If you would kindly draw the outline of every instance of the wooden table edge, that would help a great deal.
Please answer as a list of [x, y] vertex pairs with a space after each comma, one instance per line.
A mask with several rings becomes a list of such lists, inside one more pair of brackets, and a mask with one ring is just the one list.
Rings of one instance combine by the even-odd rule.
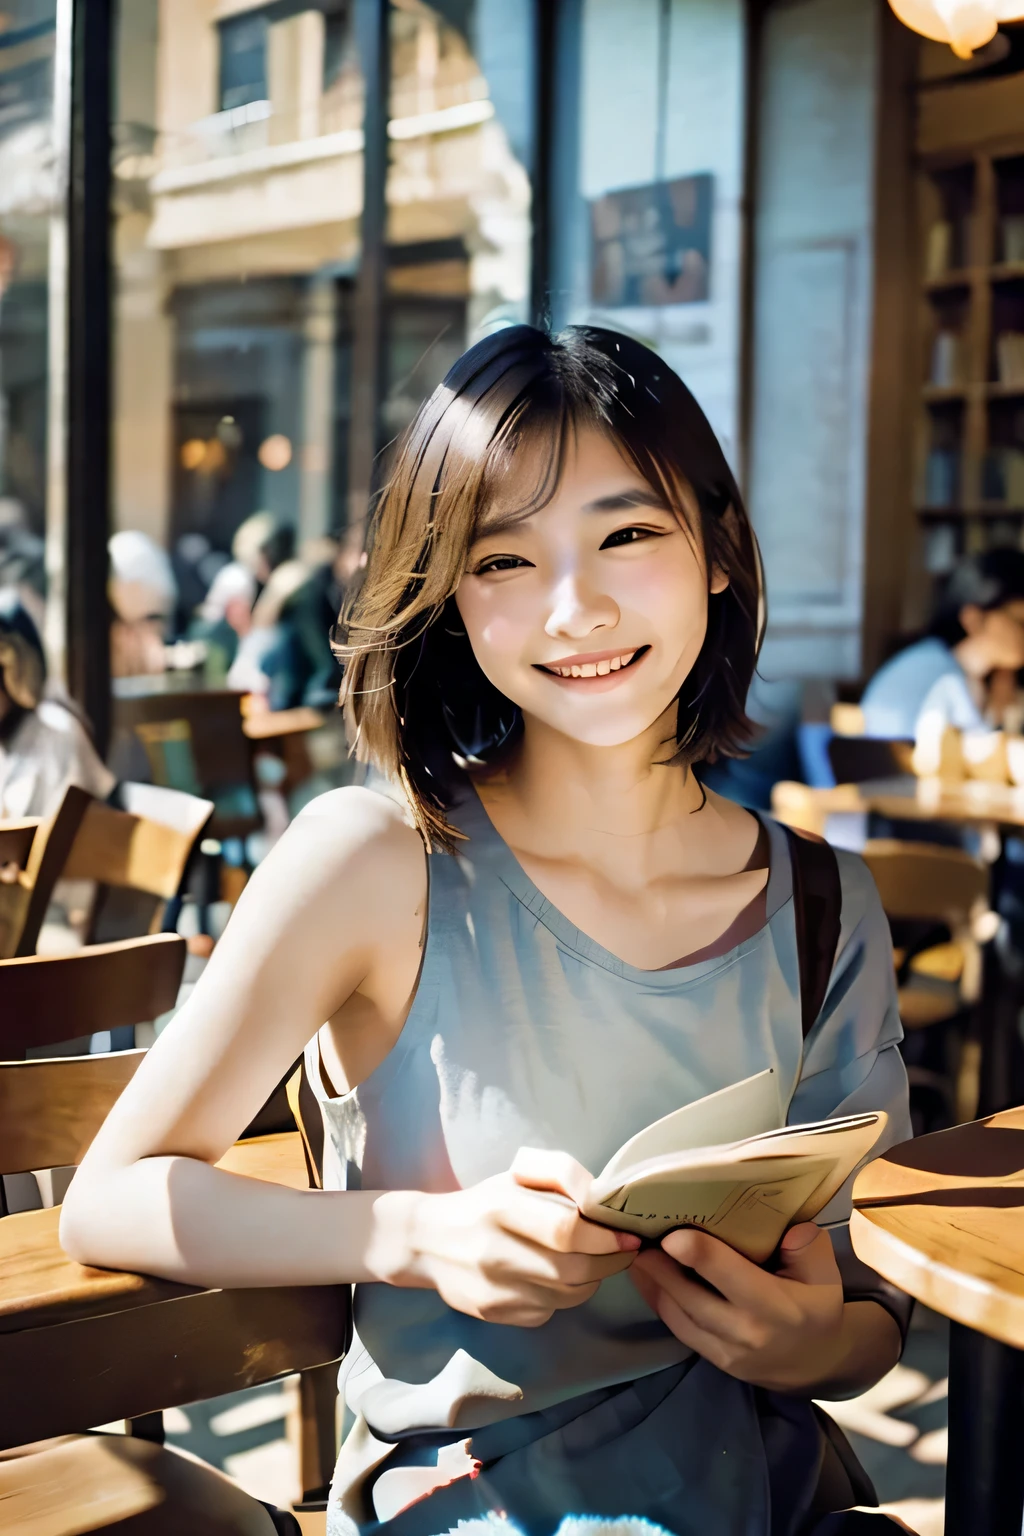
[[[972, 1276], [922, 1252], [888, 1230], [870, 1214], [854, 1207], [849, 1224], [851, 1243], [858, 1258], [897, 1287], [945, 1317], [1014, 1347], [1024, 1347], [1024, 1296], [1014, 1295], [976, 1276]], [[994, 1326], [993, 1312], [1004, 1315], [1012, 1324], [1011, 1329]]]
[[[39, 1317], [39, 1295], [0, 1299], [0, 1337], [34, 1328], [58, 1327], [124, 1311], [175, 1301], [220, 1290], [268, 1289], [264, 1287], [205, 1287], [127, 1271], [101, 1269], [65, 1260], [68, 1270], [64, 1291], [49, 1291], [45, 1304], [54, 1315]], [[236, 1175], [260, 1178], [281, 1187], [303, 1190], [309, 1189], [300, 1134], [290, 1131], [271, 1133], [234, 1143], [217, 1165]], [[37, 1228], [40, 1244], [57, 1244], [55, 1228], [59, 1220], [60, 1207], [15, 1213], [2, 1219], [6, 1238], [28, 1228], [35, 1238]], [[94, 1281], [94, 1289], [86, 1289], [83, 1279]]]

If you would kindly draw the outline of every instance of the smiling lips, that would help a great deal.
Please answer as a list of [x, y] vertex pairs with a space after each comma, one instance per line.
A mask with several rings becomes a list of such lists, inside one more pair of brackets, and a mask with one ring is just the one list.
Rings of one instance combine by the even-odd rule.
[[650, 648], [644, 646], [635, 649], [618, 652], [593, 653], [585, 656], [569, 657], [558, 663], [538, 664], [540, 669], [560, 678], [583, 679], [605, 677], [628, 666]]

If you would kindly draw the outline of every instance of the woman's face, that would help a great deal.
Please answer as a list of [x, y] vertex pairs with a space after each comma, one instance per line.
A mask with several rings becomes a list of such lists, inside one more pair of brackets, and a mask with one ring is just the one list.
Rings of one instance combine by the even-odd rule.
[[[531, 717], [580, 742], [596, 746], [614, 746], [639, 737], [668, 710], [699, 655], [707, 627], [708, 580], [700, 544], [624, 457], [612, 438], [590, 427], [570, 438], [563, 475], [554, 498], [538, 513], [513, 521], [518, 486], [510, 485], [508, 499], [488, 508], [455, 597], [476, 658], [490, 682]], [[540, 479], [536, 448], [520, 450], [526, 488]], [[715, 570], [710, 590], [723, 591], [728, 579]]]

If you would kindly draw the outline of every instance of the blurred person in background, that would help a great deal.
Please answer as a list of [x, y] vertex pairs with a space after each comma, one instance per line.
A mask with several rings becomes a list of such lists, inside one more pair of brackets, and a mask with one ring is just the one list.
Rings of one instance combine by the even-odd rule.
[[107, 798], [114, 786], [114, 776], [104, 767], [77, 715], [58, 700], [44, 697], [46, 666], [42, 644], [34, 621], [14, 589], [0, 590], [0, 818], [47, 817], [58, 809], [66, 789], [75, 784], [98, 798]]
[[887, 661], [869, 682], [861, 701], [867, 736], [894, 739], [916, 739], [920, 722], [926, 716], [963, 732], [1003, 724], [1007, 709], [1016, 697], [1016, 674], [1024, 665], [1024, 553], [1011, 549], [995, 549], [963, 561], [953, 572], [938, 603], [928, 634]]
[[21, 503], [13, 498], [0, 498], [0, 588], [14, 587], [39, 631], [43, 632], [45, 616], [45, 542], [30, 529], [26, 512]]
[[310, 578], [310, 569], [302, 560], [289, 559], [276, 567], [269, 576], [252, 609], [250, 628], [240, 639], [236, 655], [227, 675], [227, 687], [249, 693], [273, 712], [301, 704], [309, 672], [308, 663], [294, 618], [295, 602]]
[[277, 567], [292, 559], [295, 551], [295, 529], [268, 510], [253, 513], [237, 529], [232, 542], [232, 558], [248, 570], [261, 588], [266, 584]]
[[337, 704], [342, 672], [331, 647], [330, 640], [352, 582], [358, 571], [365, 563], [363, 525], [359, 524], [345, 531], [340, 541], [324, 541], [325, 547], [318, 561], [311, 550], [302, 551], [313, 572], [291, 605], [291, 617], [306, 664], [307, 673], [301, 702], [317, 709], [331, 709]]
[[178, 602], [178, 589], [170, 557], [149, 535], [136, 530], [125, 530], [112, 535], [108, 546], [110, 565], [108, 593], [114, 616], [111, 625], [111, 670], [114, 677], [163, 673], [166, 668], [165, 642]]
[[232, 560], [218, 570], [187, 631], [189, 639], [202, 641], [206, 647], [205, 676], [208, 687], [223, 688], [242, 639], [248, 634], [252, 626], [252, 612], [257, 590], [257, 582], [251, 572], [238, 562]]

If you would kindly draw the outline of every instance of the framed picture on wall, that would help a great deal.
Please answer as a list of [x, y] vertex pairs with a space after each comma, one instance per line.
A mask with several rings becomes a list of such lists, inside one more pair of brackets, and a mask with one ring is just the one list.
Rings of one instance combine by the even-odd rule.
[[612, 191], [591, 202], [591, 300], [605, 308], [632, 306], [659, 306], [702, 302], [708, 300], [714, 177], [709, 173]]

